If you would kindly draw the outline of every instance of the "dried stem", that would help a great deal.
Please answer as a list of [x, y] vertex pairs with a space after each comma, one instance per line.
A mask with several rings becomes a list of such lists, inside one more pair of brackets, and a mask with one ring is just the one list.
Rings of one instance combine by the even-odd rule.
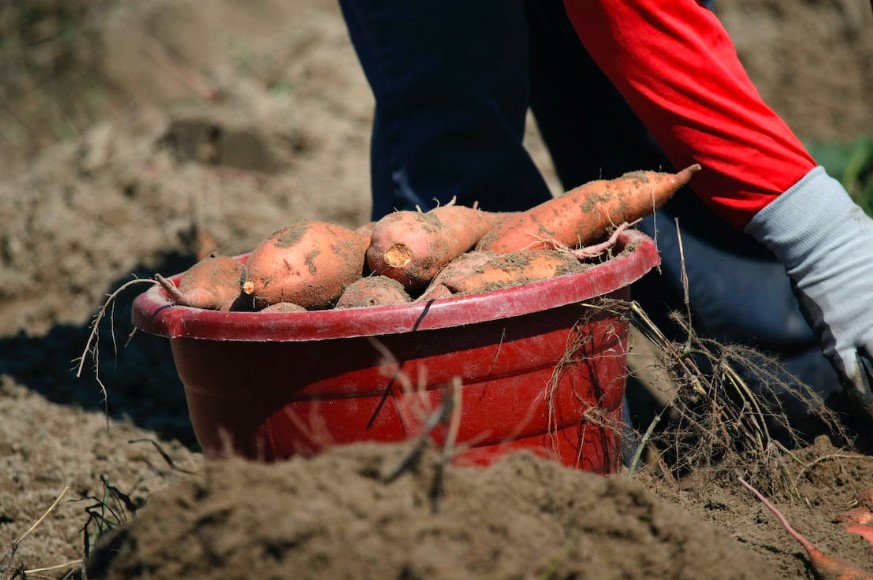
[[657, 414], [651, 422], [642, 438], [641, 438], [628, 469], [628, 478], [632, 477], [636, 472], [643, 452], [648, 444], [657, 425], [661, 419], [661, 414]]
[[21, 544], [44, 520], [55, 510], [57, 506], [70, 489], [70, 485], [66, 485], [54, 501], [36, 522], [23, 534], [14, 542], [17, 544]]
[[65, 495], [69, 492], [70, 486], [66, 485], [58, 496], [42, 515], [32, 524], [30, 528], [19, 537], [13, 541], [9, 550], [3, 559], [10, 558], [4, 573], [3, 580], [7, 580], [12, 569], [12, 561], [21, 543], [32, 533], [38, 528], [41, 524], [56, 508]]
[[[586, 307], [607, 311], [626, 318], [663, 356], [664, 369], [674, 385], [674, 396], [664, 404], [657, 421], [668, 419], [667, 427], [656, 432], [651, 424], [643, 438], [667, 454], [669, 464], [679, 473], [687, 469], [717, 468], [722, 474], [738, 466], [751, 466], [774, 488], [782, 485], [793, 490], [794, 483], [782, 458], [798, 459], [773, 435], [774, 425], [795, 443], [801, 443], [800, 434], [793, 429], [781, 405], [781, 396], [799, 396], [806, 402], [809, 411], [851, 446], [843, 425], [812, 388], [795, 379], [776, 361], [748, 347], [721, 344], [713, 340], [699, 338], [685, 318], [675, 312], [673, 317], [682, 338], [675, 341], [667, 337], [638, 303], [604, 300]], [[637, 464], [640, 460], [638, 455], [631, 460]]]
[[72, 567], [73, 566], [80, 565], [85, 561], [82, 559], [76, 559], [64, 563], [42, 568], [37, 568], [23, 571], [25, 575], [33, 575], [44, 572], [47, 572], [64, 569]]
[[[436, 472], [431, 495], [432, 510], [435, 514], [439, 508], [439, 503], [444, 491], [444, 483], [445, 471], [455, 452], [455, 445], [460, 426], [461, 418], [463, 386], [459, 377], [453, 377], [451, 384], [451, 399], [449, 415], [446, 419], [448, 423], [445, 439]], [[448, 394], [446, 389], [444, 395]]]

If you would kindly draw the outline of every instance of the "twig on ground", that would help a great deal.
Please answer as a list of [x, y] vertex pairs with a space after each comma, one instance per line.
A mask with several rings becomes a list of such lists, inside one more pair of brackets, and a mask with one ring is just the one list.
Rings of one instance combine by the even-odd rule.
[[128, 440], [128, 444], [141, 443], [150, 443], [157, 451], [162, 458], [169, 466], [172, 469], [179, 472], [191, 475], [197, 475], [197, 472], [193, 471], [177, 466], [174, 461], [166, 451], [155, 441], [152, 439], [143, 438], [139, 439]]
[[21, 544], [51, 513], [55, 510], [57, 506], [70, 489], [70, 485], [66, 485], [61, 492], [49, 507], [36, 522], [34, 522], [30, 528], [15, 541], [15, 544]]
[[852, 455], [837, 453], [833, 453], [816, 458], [815, 460], [805, 465], [797, 477], [799, 479], [803, 477], [806, 473], [808, 471], [823, 461], [839, 459], [868, 460], [873, 461], [873, 457], [861, 455]]
[[0, 561], [5, 560], [8, 556], [9, 560], [3, 576], [3, 580], [7, 580], [9, 576], [9, 572], [13, 569], [12, 565], [14, 557], [21, 543], [36, 530], [39, 525], [55, 510], [64, 496], [68, 493], [70, 486], [66, 485], [50, 506], [45, 511], [31, 526], [31, 527], [15, 540], [13, 542], [8, 552]]
[[47, 572], [64, 569], [82, 564], [85, 561], [82, 559], [76, 559], [60, 564], [52, 566], [27, 570], [23, 571], [25, 575], [30, 576], [43, 572]]

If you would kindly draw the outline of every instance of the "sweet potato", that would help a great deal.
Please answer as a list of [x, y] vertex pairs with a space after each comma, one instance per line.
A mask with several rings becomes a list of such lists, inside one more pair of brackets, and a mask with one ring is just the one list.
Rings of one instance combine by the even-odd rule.
[[224, 311], [235, 309], [242, 301], [241, 285], [245, 274], [245, 266], [239, 261], [230, 257], [211, 254], [194, 265], [181, 276], [178, 288], [170, 281], [158, 274], [154, 277], [165, 290], [173, 302], [179, 305], [197, 308]]
[[464, 254], [445, 267], [434, 279], [418, 300], [425, 300], [445, 298], [457, 295], [479, 293], [530, 282], [549, 279], [563, 274], [582, 271], [586, 268], [573, 256], [565, 252], [550, 250], [525, 250], [504, 254], [495, 254], [491, 252], [472, 251]]
[[782, 513], [759, 491], [739, 476], [738, 481], [746, 488], [772, 513], [787, 532], [804, 548], [815, 571], [817, 576], [825, 580], [873, 580], [873, 575], [849, 563], [824, 553], [809, 540], [793, 528]]
[[257, 246], [248, 257], [246, 278], [242, 287], [245, 294], [251, 296], [257, 309], [281, 302], [290, 302], [308, 309], [329, 307], [340, 295], [344, 288], [362, 275], [366, 249], [366, 237], [341, 226], [320, 221], [305, 220], [275, 232]]
[[289, 313], [306, 312], [305, 308], [299, 305], [289, 302], [280, 302], [266, 307], [260, 310], [260, 312], [265, 313], [275, 312], [276, 313]]
[[369, 247], [369, 240], [371, 236], [373, 230], [377, 222], [371, 221], [356, 228], [354, 231], [359, 234], [366, 237], [368, 241], [367, 244]]
[[486, 232], [493, 228], [503, 215], [462, 206], [444, 205], [425, 212], [399, 211], [385, 216], [375, 224], [371, 234], [371, 242], [367, 254], [367, 265], [374, 273], [386, 276], [399, 282], [409, 291], [425, 287], [441, 269], [452, 260], [473, 247]]
[[840, 523], [844, 525], [844, 529], [849, 533], [860, 536], [873, 545], [873, 512], [867, 505], [873, 505], [873, 488], [863, 491], [859, 499], [860, 505], [838, 515], [834, 520], [836, 523]]
[[695, 164], [675, 174], [643, 171], [632, 172], [615, 179], [592, 181], [575, 188], [561, 196], [546, 201], [526, 211], [507, 219], [483, 236], [476, 249], [501, 253], [527, 249], [550, 249], [583, 245], [602, 237], [609, 226], [633, 221], [652, 213], [667, 201], [677, 191], [690, 180], [691, 176], [701, 168]]
[[845, 528], [848, 533], [860, 536], [869, 543], [873, 544], [873, 526], [866, 524], [849, 524]]
[[346, 287], [336, 304], [335, 308], [350, 308], [409, 303], [411, 299], [399, 282], [385, 276], [376, 275], [360, 278]]

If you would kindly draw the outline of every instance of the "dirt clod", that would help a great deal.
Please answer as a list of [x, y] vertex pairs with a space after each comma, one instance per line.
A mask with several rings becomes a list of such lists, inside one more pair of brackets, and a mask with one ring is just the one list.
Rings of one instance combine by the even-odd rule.
[[158, 577], [253, 578], [293, 576], [301, 578], [350, 577], [383, 578], [533, 578], [610, 577], [669, 578], [674, 577], [753, 578], [773, 577], [764, 560], [731, 539], [728, 534], [697, 522], [679, 509], [662, 503], [636, 482], [618, 478], [608, 479], [563, 467], [529, 454], [514, 454], [490, 468], [449, 468], [445, 475], [445, 497], [437, 514], [432, 513], [427, 499], [438, 455], [430, 449], [416, 471], [407, 472], [386, 485], [378, 475], [399, 461], [406, 447], [362, 444], [343, 448], [311, 460], [299, 459], [268, 467], [236, 460], [208, 465], [205, 477], [180, 484], [159, 497], [122, 538], [105, 546], [117, 553], [109, 567], [108, 578]]

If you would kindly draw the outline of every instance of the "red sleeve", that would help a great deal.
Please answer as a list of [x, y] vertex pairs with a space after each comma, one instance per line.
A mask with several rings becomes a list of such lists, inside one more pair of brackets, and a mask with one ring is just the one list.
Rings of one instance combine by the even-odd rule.
[[704, 169], [692, 179], [691, 187], [715, 212], [741, 229], [754, 214], [799, 180], [815, 166], [815, 162], [783, 120], [765, 104], [743, 69], [731, 40], [714, 14], [692, 0], [565, 0], [566, 9], [583, 44], [654, 136], [677, 170], [698, 161]]

